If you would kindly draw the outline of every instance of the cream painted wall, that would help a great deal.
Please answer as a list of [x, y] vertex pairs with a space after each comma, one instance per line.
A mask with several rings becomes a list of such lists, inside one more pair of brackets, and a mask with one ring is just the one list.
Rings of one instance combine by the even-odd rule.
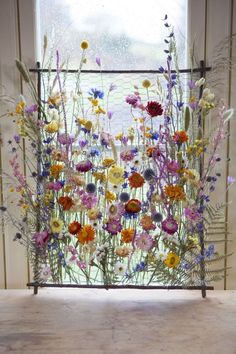
[[[34, 15], [35, 7], [34, 0], [0, 0], [0, 46], [1, 50], [0, 61], [0, 96], [6, 92], [16, 98], [20, 91], [27, 95], [14, 64], [14, 58], [21, 58], [30, 67], [34, 66], [35, 60], [35, 46]], [[196, 60], [206, 59], [207, 65], [211, 65], [217, 44], [232, 32], [236, 32], [236, 0], [189, 0], [189, 43], [195, 43]], [[11, 241], [14, 234], [11, 225], [2, 224], [0, 230], [0, 288], [24, 288], [26, 283], [30, 278], [30, 272], [25, 255], [24, 249]], [[223, 148], [224, 157], [221, 167], [222, 173], [219, 195], [224, 201], [225, 182], [227, 169], [230, 175], [236, 176], [236, 146], [235, 142], [236, 132], [236, 118], [232, 122], [230, 128], [230, 135]], [[234, 251], [236, 255], [236, 235], [234, 231], [236, 224], [236, 186], [229, 191], [228, 199], [234, 202], [228, 209], [228, 229], [233, 233], [229, 236], [233, 241], [228, 244], [228, 252]], [[12, 136], [13, 127], [9, 118], [0, 120], [0, 127], [3, 143], [0, 150], [1, 154], [0, 168], [7, 172], [7, 141]], [[225, 98], [227, 103], [236, 108], [236, 89], [234, 84], [236, 76], [236, 69], [229, 73], [226, 69], [225, 74], [225, 85], [221, 89], [220, 95]], [[232, 267], [226, 280], [216, 284], [216, 288], [236, 289], [236, 268], [235, 255], [228, 259], [227, 266]], [[4, 179], [0, 183], [0, 193], [4, 200], [9, 192]], [[236, 39], [233, 43], [232, 51], [225, 49], [225, 56], [234, 58], [236, 54]], [[0, 114], [6, 111], [6, 106], [1, 102], [0, 107]], [[231, 160], [229, 165], [226, 160], [229, 153]]]

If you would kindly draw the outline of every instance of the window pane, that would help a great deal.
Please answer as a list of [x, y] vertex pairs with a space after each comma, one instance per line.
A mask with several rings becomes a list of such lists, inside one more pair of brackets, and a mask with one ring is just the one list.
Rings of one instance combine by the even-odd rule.
[[175, 30], [180, 56], [180, 67], [186, 66], [187, 7], [187, 0], [149, 0], [138, 2], [135, 0], [121, 0], [117, 1], [105, 0], [92, 0], [88, 1], [76, 0], [38, 0], [38, 13], [40, 33], [40, 42], [37, 47], [42, 48], [42, 40], [45, 33], [47, 33], [50, 48], [53, 54], [57, 48], [64, 58], [70, 57], [70, 67], [77, 67], [79, 62], [80, 44], [81, 40], [85, 39], [89, 41], [90, 45], [90, 49], [88, 52], [86, 69], [96, 69], [95, 57], [98, 56], [102, 58], [102, 69], [156, 69], [163, 64], [166, 56], [163, 50], [165, 46], [163, 40], [168, 33], [168, 29], [166, 29], [162, 20], [167, 12], [171, 24]]

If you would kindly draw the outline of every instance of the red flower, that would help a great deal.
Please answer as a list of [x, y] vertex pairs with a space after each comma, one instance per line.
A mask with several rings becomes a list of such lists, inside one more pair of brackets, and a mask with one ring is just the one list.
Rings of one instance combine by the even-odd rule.
[[126, 212], [131, 213], [138, 213], [141, 209], [141, 202], [139, 200], [135, 199], [132, 199], [130, 200], [126, 203], [125, 208]]
[[71, 198], [67, 196], [62, 196], [58, 199], [58, 203], [63, 207], [63, 210], [68, 210], [72, 207], [74, 203], [72, 199], [73, 198]]
[[155, 101], [151, 101], [147, 103], [146, 110], [148, 114], [152, 117], [161, 116], [163, 112], [163, 110], [161, 104]]
[[127, 179], [129, 180], [129, 184], [131, 188], [138, 188], [142, 187], [145, 181], [144, 179], [139, 173], [135, 172]]
[[73, 221], [73, 222], [69, 224], [68, 229], [68, 230], [71, 234], [76, 235], [81, 229], [81, 224], [79, 222], [75, 221]]

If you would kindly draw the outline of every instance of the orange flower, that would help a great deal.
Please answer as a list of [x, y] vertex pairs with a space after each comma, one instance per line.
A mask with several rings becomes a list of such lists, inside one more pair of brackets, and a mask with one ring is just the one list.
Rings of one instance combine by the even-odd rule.
[[141, 218], [140, 223], [140, 224], [145, 231], [154, 230], [156, 228], [151, 217], [152, 216], [146, 215], [145, 215]]
[[166, 185], [164, 189], [164, 192], [166, 196], [167, 197], [171, 200], [174, 201], [178, 201], [185, 200], [186, 197], [183, 188], [179, 185]]
[[72, 198], [71, 198], [67, 196], [62, 196], [58, 199], [58, 203], [63, 207], [63, 210], [69, 210], [73, 205], [74, 204]]
[[63, 170], [64, 166], [63, 164], [58, 164], [56, 165], [52, 165], [50, 168], [50, 170], [51, 176], [55, 178], [56, 179], [60, 178], [59, 177], [60, 172]]
[[121, 232], [122, 239], [121, 237], [122, 242], [127, 243], [128, 243], [132, 242], [135, 232], [135, 230], [131, 228], [126, 228], [128, 229], [123, 229]]
[[132, 199], [128, 201], [125, 206], [125, 210], [130, 213], [138, 213], [141, 209], [141, 202], [139, 200], [135, 199]]
[[79, 222], [75, 221], [73, 221], [73, 222], [69, 224], [68, 229], [69, 233], [73, 234], [71, 235], [76, 235], [81, 229], [81, 224]]
[[129, 180], [129, 184], [131, 188], [138, 188], [142, 187], [145, 181], [144, 179], [139, 173], [135, 172], [127, 179]]
[[184, 130], [180, 130], [182, 131], [176, 131], [173, 136], [173, 140], [178, 144], [181, 144], [188, 141], [188, 136]]
[[90, 225], [86, 224], [87, 225], [84, 225], [77, 235], [78, 240], [81, 244], [85, 244], [90, 242], [94, 240], [95, 238], [95, 232], [94, 228]]

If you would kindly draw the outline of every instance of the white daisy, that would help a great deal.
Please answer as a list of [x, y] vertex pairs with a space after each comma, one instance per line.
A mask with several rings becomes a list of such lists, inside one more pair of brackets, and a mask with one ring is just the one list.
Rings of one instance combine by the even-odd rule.
[[120, 276], [124, 276], [126, 272], [127, 268], [128, 267], [124, 264], [118, 261], [115, 265], [114, 268], [115, 275], [116, 274]]

